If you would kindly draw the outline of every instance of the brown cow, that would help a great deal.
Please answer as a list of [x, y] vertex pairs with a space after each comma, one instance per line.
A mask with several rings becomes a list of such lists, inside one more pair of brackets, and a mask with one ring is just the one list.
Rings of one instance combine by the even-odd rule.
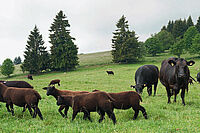
[[[47, 90], [46, 96], [47, 94], [47, 96], [51, 95], [57, 100], [58, 100], [58, 96], [63, 95], [68, 95], [73, 96], [84, 93], [90, 93], [87, 91], [77, 91], [63, 90], [56, 89], [54, 86], [48, 86], [50, 87], [45, 87], [42, 89]], [[60, 114], [64, 117], [67, 117], [67, 112], [69, 108], [69, 106], [61, 105], [58, 110]], [[64, 115], [62, 112], [63, 109], [65, 109], [64, 111]], [[84, 120], [85, 118], [87, 116], [84, 116]]]
[[9, 87], [13, 87], [22, 88], [33, 88], [33, 86], [31, 86], [28, 82], [24, 81], [0, 81], [2, 83]]
[[180, 90], [181, 88], [182, 90], [181, 92], [182, 104], [185, 105], [185, 101], [184, 99], [185, 95], [185, 91], [188, 87], [188, 81], [190, 76], [190, 72], [188, 66], [191, 66], [196, 63], [193, 61], [186, 61], [185, 59], [181, 58], [170, 58], [165, 60], [164, 60], [161, 65], [160, 72], [160, 80], [161, 82], [166, 88], [168, 99], [168, 103], [170, 103], [170, 98], [173, 94], [175, 95], [174, 100], [175, 103], [176, 101], [176, 97]]
[[57, 103], [57, 105], [64, 105], [62, 104], [68, 105], [72, 105], [73, 111], [72, 120], [74, 120], [78, 112], [85, 112], [83, 113], [87, 114], [87, 118], [91, 121], [90, 114], [90, 112], [98, 112], [100, 115], [99, 124], [104, 119], [105, 113], [105, 111], [111, 120], [112, 118], [112, 120], [115, 125], [116, 121], [115, 114], [114, 115], [113, 109], [113, 105], [112, 103], [114, 100], [110, 95], [105, 92], [99, 91], [95, 91], [97, 92], [93, 92], [84, 94], [77, 95], [73, 97], [74, 96], [67, 96], [65, 95], [59, 96]]

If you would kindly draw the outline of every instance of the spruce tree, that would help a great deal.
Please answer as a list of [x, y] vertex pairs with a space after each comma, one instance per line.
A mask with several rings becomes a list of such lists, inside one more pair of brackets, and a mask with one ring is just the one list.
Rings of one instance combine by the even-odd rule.
[[173, 21], [169, 21], [167, 27], [167, 31], [171, 33], [172, 33], [173, 28], [174, 24], [174, 22]]
[[49, 59], [48, 57], [44, 58], [45, 55], [46, 57], [47, 50], [46, 52], [46, 47], [44, 47], [44, 42], [42, 38], [42, 35], [40, 34], [38, 29], [36, 25], [33, 30], [30, 34], [28, 38], [27, 44], [25, 49], [26, 49], [24, 53], [24, 58], [25, 58], [21, 68], [23, 68], [23, 71], [28, 71], [32, 74], [35, 73], [39, 73], [44, 67], [44, 61], [45, 63], [46, 64], [50, 64]]
[[197, 22], [195, 26], [199, 33], [200, 33], [200, 17], [199, 15]]
[[71, 70], [76, 68], [75, 67], [78, 65], [78, 58], [77, 53], [78, 55], [78, 49], [76, 45], [74, 44], [73, 40], [75, 40], [75, 38], [71, 37], [70, 34], [70, 30], [68, 29], [66, 29], [70, 27], [70, 25], [63, 11], [60, 11], [56, 16], [53, 23], [52, 24], [49, 31], [50, 31], [50, 37], [49, 35], [50, 41], [50, 42], [52, 45], [50, 50], [51, 52], [51, 57], [52, 65], [54, 70], [65, 71]]
[[176, 20], [173, 26], [172, 33], [172, 34], [176, 40], [179, 36], [182, 40], [184, 34], [187, 29], [187, 26], [185, 18], [184, 20], [178, 19], [180, 20]]
[[194, 26], [194, 24], [192, 20], [191, 16], [189, 16], [186, 23], [187, 23], [187, 28], [191, 27], [189, 26]]
[[125, 17], [124, 14], [119, 20], [116, 25], [117, 28], [114, 33], [113, 31], [112, 48], [113, 48], [112, 50], [113, 62], [118, 63], [132, 63], [137, 61], [142, 58], [142, 53], [141, 51], [142, 47], [141, 43], [138, 42], [138, 36], [137, 38], [134, 31], [130, 31], [129, 28], [128, 22]]

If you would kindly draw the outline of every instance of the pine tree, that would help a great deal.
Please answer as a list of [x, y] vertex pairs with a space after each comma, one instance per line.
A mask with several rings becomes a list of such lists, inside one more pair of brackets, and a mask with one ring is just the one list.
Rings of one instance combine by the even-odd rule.
[[174, 24], [174, 22], [173, 21], [169, 21], [167, 27], [167, 31], [171, 33], [172, 33], [173, 28]]
[[47, 56], [44, 60], [44, 56], [46, 56], [47, 51], [45, 51], [46, 47], [44, 47], [44, 42], [42, 38], [42, 35], [40, 34], [38, 29], [36, 25], [33, 30], [29, 36], [28, 39], [24, 54], [24, 58], [25, 58], [21, 68], [23, 68], [23, 71], [28, 71], [32, 74], [34, 73], [38, 73], [42, 70], [44, 66], [44, 61], [45, 63], [45, 64], [49, 64], [51, 62], [47, 62], [45, 61], [49, 61], [49, 59]]
[[16, 57], [15, 56], [13, 63], [16, 64], [14, 65], [21, 64], [21, 60], [20, 56]]
[[130, 31], [129, 28], [128, 22], [125, 17], [124, 14], [119, 20], [116, 25], [117, 26], [117, 30], [113, 33], [114, 35], [112, 41], [112, 50], [113, 62], [118, 63], [132, 63], [137, 61], [143, 57], [142, 53], [141, 48], [142, 50], [142, 45], [139, 41], [138, 43], [138, 36], [137, 38], [134, 31]]
[[186, 23], [187, 23], [187, 28], [191, 27], [189, 26], [194, 26], [194, 24], [192, 20], [191, 16], [189, 16]]
[[172, 32], [172, 34], [176, 40], [179, 36], [182, 40], [184, 34], [187, 29], [187, 26], [185, 18], [183, 21], [180, 19], [178, 20], [176, 20], [173, 27]]
[[197, 24], [195, 26], [199, 33], [200, 33], [200, 17], [199, 15], [197, 22]]
[[70, 27], [68, 20], [66, 20], [66, 17], [64, 13], [63, 15], [63, 11], [60, 11], [56, 16], [53, 23], [52, 24], [49, 31], [50, 31], [50, 37], [49, 35], [50, 41], [51, 45], [52, 43], [51, 50], [51, 57], [53, 69], [56, 70], [66, 71], [74, 69], [78, 64], [78, 58], [77, 53], [78, 55], [78, 49], [76, 45], [74, 44], [73, 40], [75, 40], [75, 38], [71, 37], [70, 34], [70, 30], [66, 29]]

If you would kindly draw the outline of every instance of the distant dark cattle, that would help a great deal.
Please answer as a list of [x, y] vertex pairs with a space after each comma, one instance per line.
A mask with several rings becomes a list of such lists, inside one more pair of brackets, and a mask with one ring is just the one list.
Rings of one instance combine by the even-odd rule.
[[25, 81], [0, 81], [2, 83], [9, 87], [13, 87], [22, 88], [33, 88], [33, 86], [32, 86], [28, 83]]
[[197, 80], [200, 84], [200, 71], [197, 75]]
[[26, 105], [29, 110], [31, 115], [32, 115], [32, 111], [31, 108], [35, 109], [34, 110], [33, 117], [34, 119], [37, 115], [38, 114], [41, 120], [42, 119], [43, 121], [43, 118], [39, 108], [38, 107], [39, 100], [41, 100], [41, 97], [37, 91], [33, 89], [28, 88], [24, 88], [8, 87], [2, 83], [0, 83], [0, 95], [3, 99], [3, 101], [4, 103], [5, 101], [8, 112], [11, 112], [13, 116], [14, 114], [13, 104], [14, 104], [20, 107], [25, 107]]
[[[90, 93], [87, 91], [77, 91], [65, 90], [61, 90], [57, 89], [53, 86], [48, 86], [50, 87], [45, 87], [42, 89], [47, 90], [46, 94], [47, 96], [52, 95], [57, 101], [58, 99], [58, 97], [62, 95], [66, 95], [73, 96], [85, 93]], [[73, 106], [61, 105], [58, 110], [58, 111], [63, 117], [67, 117], [67, 112], [70, 106], [71, 107]], [[64, 115], [62, 112], [63, 109], [65, 109], [64, 111]], [[85, 114], [84, 116], [84, 120], [86, 118]]]
[[112, 71], [106, 71], [108, 75], [112, 75], [110, 74], [114, 75], [114, 72]]
[[189, 61], [189, 62], [182, 58], [170, 58], [165, 60], [164, 60], [161, 65], [160, 72], [160, 80], [161, 82], [166, 88], [168, 99], [168, 103], [170, 103], [170, 98], [173, 94], [175, 95], [174, 100], [175, 103], [176, 101], [176, 97], [177, 95], [180, 91], [181, 88], [182, 90], [181, 92], [182, 104], [185, 105], [185, 99], [184, 101], [185, 94], [185, 90], [189, 89], [188, 88], [188, 83], [190, 76], [190, 72], [188, 66], [191, 66], [196, 63], [193, 61]]
[[56, 80], [52, 80], [49, 84], [49, 86], [52, 85], [58, 84], [59, 87], [60, 85], [60, 80], [58, 79], [54, 79]]
[[31, 80], [33, 80], [33, 76], [29, 74], [28, 76], [27, 74], [27, 78]]
[[[127, 109], [132, 108], [135, 112], [133, 119], [135, 120], [137, 117], [139, 113], [140, 110], [145, 118], [146, 119], [147, 119], [147, 115], [146, 111], [144, 107], [140, 105], [140, 100], [142, 103], [142, 99], [141, 97], [137, 92], [133, 91], [123, 91], [125, 92], [113, 93], [107, 93], [116, 101], [113, 101], [113, 107], [116, 109], [123, 109], [123, 110]], [[93, 92], [98, 91], [100, 90], [93, 90]]]
[[114, 100], [110, 95], [105, 92], [100, 91], [96, 91], [96, 92], [87, 93], [85, 94], [75, 95], [74, 97], [70, 96], [64, 95], [58, 97], [57, 105], [64, 105], [62, 104], [68, 105], [72, 104], [73, 111], [72, 120], [74, 120], [78, 112], [85, 112], [83, 113], [87, 114], [87, 118], [91, 121], [90, 114], [90, 112], [98, 112], [100, 115], [99, 123], [100, 122], [104, 119], [105, 113], [105, 111], [111, 120], [112, 118], [112, 120], [115, 125], [116, 121], [115, 115], [113, 111], [113, 107], [112, 103]]
[[135, 88], [137, 92], [141, 94], [143, 91], [144, 87], [148, 86], [147, 87], [147, 91], [149, 96], [152, 95], [152, 85], [154, 85], [154, 97], [156, 94], [156, 90], [158, 82], [159, 71], [157, 66], [153, 65], [145, 65], [140, 67], [139, 67], [135, 73], [135, 81], [136, 85], [135, 86], [131, 85], [131, 87]]

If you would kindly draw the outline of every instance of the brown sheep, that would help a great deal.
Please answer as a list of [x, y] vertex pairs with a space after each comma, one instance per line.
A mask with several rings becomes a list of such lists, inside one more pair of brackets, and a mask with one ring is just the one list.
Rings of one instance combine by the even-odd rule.
[[[0, 81], [0, 83], [2, 83], [8, 87], [16, 87], [16, 89], [19, 88], [26, 88], [33, 89], [33, 87], [28, 83], [24, 81]], [[0, 96], [0, 102], [4, 102], [3, 97], [4, 96]], [[25, 105], [22, 112], [25, 112], [26, 108], [26, 107]], [[32, 110], [30, 109], [29, 111], [32, 116]], [[10, 112], [10, 110], [7, 111]]]
[[98, 112], [100, 115], [99, 124], [104, 119], [105, 113], [105, 111], [111, 120], [112, 118], [112, 120], [115, 125], [116, 121], [115, 114], [114, 115], [113, 109], [113, 105], [112, 103], [114, 100], [110, 95], [105, 92], [99, 91], [95, 91], [97, 92], [94, 92], [83, 94], [72, 96], [63, 95], [58, 97], [57, 104], [58, 105], [64, 105], [62, 104], [68, 105], [72, 105], [73, 113], [72, 117], [72, 121], [74, 120], [78, 112], [84, 112], [87, 116], [87, 117], [91, 122], [90, 113], [91, 112]]
[[[58, 100], [58, 96], [63, 95], [68, 95], [72, 96], [84, 93], [90, 93], [87, 91], [77, 91], [63, 90], [56, 89], [54, 86], [48, 86], [50, 87], [45, 87], [42, 89], [47, 90], [46, 96], [47, 94], [47, 96], [51, 95], [57, 100]], [[67, 112], [69, 108], [69, 106], [63, 105], [61, 105], [58, 110], [60, 114], [64, 117], [67, 117]], [[65, 108], [64, 114], [63, 115], [62, 110]], [[85, 120], [85, 115], [84, 118]]]
[[49, 84], [48, 86], [58, 84], [59, 87], [60, 85], [60, 80], [58, 79], [54, 79], [56, 80], [52, 80]]
[[8, 87], [1, 83], [0, 84], [0, 95], [3, 96], [3, 99], [6, 104], [7, 110], [10, 110], [9, 107], [11, 108], [11, 112], [13, 116], [14, 114], [13, 104], [14, 104], [20, 107], [24, 107], [27, 106], [30, 112], [31, 108], [35, 109], [34, 110], [33, 117], [34, 119], [37, 115], [37, 113], [42, 121], [43, 119], [43, 118], [39, 108], [38, 107], [38, 103], [40, 99], [41, 101], [41, 97], [38, 92], [32, 89], [26, 88], [17, 88], [17, 89], [14, 87]]
[[[125, 92], [113, 93], [108, 93], [115, 101], [113, 103], [113, 107], [117, 109], [125, 109], [123, 110], [127, 109], [132, 108], [135, 112], [133, 119], [134, 121], [137, 117], [140, 110], [145, 118], [146, 119], [147, 119], [147, 115], [146, 111], [144, 107], [140, 105], [140, 100], [142, 103], [142, 99], [141, 97], [137, 92], [133, 91], [123, 91]], [[93, 90], [93, 92], [100, 91], [98, 90]]]

